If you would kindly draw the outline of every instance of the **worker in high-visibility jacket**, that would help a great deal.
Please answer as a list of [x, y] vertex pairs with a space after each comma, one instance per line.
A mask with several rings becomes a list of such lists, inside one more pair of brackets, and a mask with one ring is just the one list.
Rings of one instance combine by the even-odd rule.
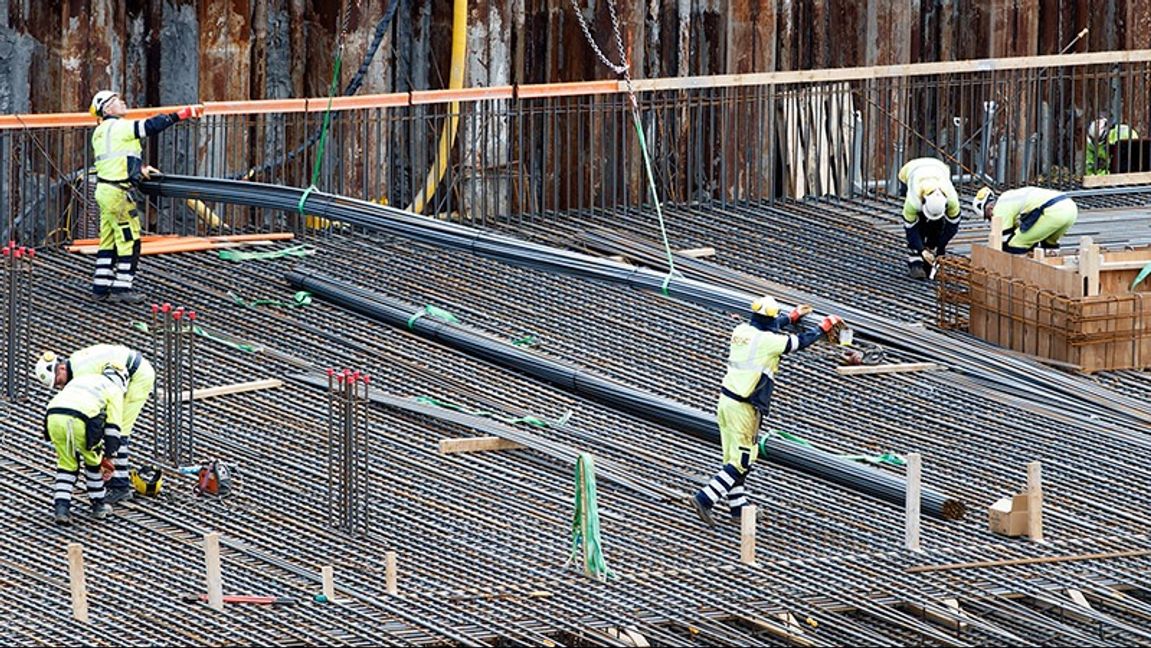
[[972, 202], [972, 208], [979, 217], [989, 220], [993, 217], [999, 217], [1003, 240], [1002, 250], [1012, 254], [1027, 254], [1038, 245], [1044, 250], [1057, 250], [1060, 246], [1059, 241], [1077, 220], [1078, 210], [1076, 203], [1062, 191], [1029, 186], [1007, 191], [997, 196], [990, 187], [985, 186], [978, 191]]
[[842, 319], [837, 316], [826, 316], [819, 326], [807, 328], [797, 334], [783, 332], [781, 327], [797, 324], [803, 316], [811, 312], [811, 305], [800, 305], [789, 312], [780, 314], [780, 306], [773, 297], [767, 296], [752, 301], [750, 322], [738, 324], [731, 335], [727, 371], [723, 379], [717, 406], [717, 423], [720, 431], [724, 465], [690, 501], [702, 521], [710, 526], [716, 525], [710, 510], [726, 498], [732, 519], [739, 520], [743, 507], [749, 503], [745, 484], [747, 476], [758, 455], [758, 433], [762, 417], [768, 412], [776, 373], [781, 356], [807, 347], [838, 326], [842, 328]]
[[103, 472], [112, 468], [107, 454], [115, 452], [122, 420], [123, 399], [127, 386], [127, 375], [123, 368], [107, 364], [100, 374], [79, 377], [69, 382], [48, 404], [44, 422], [44, 436], [55, 446], [57, 458], [57, 471], [54, 489], [54, 518], [57, 524], [71, 524], [72, 491], [79, 476], [79, 466], [83, 463], [92, 518], [103, 519], [113, 510], [105, 500], [106, 495]]
[[926, 157], [910, 160], [900, 170], [898, 176], [902, 189], [907, 188], [902, 215], [909, 255], [907, 260], [909, 276], [916, 279], [928, 278], [928, 270], [934, 263], [936, 258], [945, 255], [947, 245], [957, 232], [963, 214], [958, 194], [951, 181], [949, 168], [943, 161], [933, 158]]
[[76, 377], [101, 374], [107, 364], [123, 367], [128, 375], [128, 383], [123, 403], [123, 414], [120, 426], [118, 449], [110, 455], [113, 467], [112, 476], [107, 485], [108, 489], [107, 502], [112, 504], [133, 498], [130, 476], [129, 445], [134, 425], [153, 389], [155, 381], [155, 370], [141, 353], [126, 346], [107, 344], [96, 344], [78, 350], [66, 357], [47, 351], [42, 354], [35, 367], [35, 377], [48, 388], [62, 388]]
[[1110, 173], [1110, 161], [1109, 148], [1121, 141], [1128, 141], [1138, 139], [1139, 135], [1135, 129], [1126, 124], [1109, 125], [1107, 118], [1099, 118], [1091, 123], [1088, 127], [1085, 151], [1085, 175], [1105, 175]]
[[123, 120], [128, 108], [117, 93], [105, 90], [96, 93], [90, 106], [90, 113], [101, 120], [91, 138], [97, 182], [95, 197], [101, 213], [100, 236], [92, 287], [94, 299], [135, 303], [145, 300], [144, 296], [133, 289], [141, 246], [140, 241], [141, 227], [134, 190], [140, 181], [158, 173], [156, 169], [143, 163], [140, 139], [156, 135], [180, 121], [200, 116], [200, 106], [187, 106], [174, 113], [157, 115], [143, 120]]

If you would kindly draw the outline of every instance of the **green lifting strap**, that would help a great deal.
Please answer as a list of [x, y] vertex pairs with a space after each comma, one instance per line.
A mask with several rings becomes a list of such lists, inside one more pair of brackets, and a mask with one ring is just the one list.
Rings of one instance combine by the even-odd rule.
[[574, 564], [582, 550], [583, 568], [585, 575], [604, 581], [615, 577], [614, 573], [609, 569], [604, 558], [600, 530], [593, 457], [589, 454], [581, 453], [577, 459], [574, 477], [575, 495], [571, 534], [571, 550], [568, 563]]
[[1151, 263], [1148, 263], [1143, 267], [1133, 281], [1130, 288], [1131, 291], [1135, 291], [1136, 286], [1142, 282], [1151, 272]]
[[426, 305], [421, 309], [416, 311], [409, 319], [407, 323], [409, 330], [413, 330], [415, 321], [426, 315], [442, 321], [454, 324], [460, 324], [459, 320], [450, 312], [431, 305]]
[[664, 296], [669, 296], [668, 287], [673, 276], [677, 274], [665, 226], [661, 205], [659, 200], [650, 158], [640, 118], [637, 102], [633, 94], [631, 98], [632, 105], [633, 120], [637, 134], [638, 142], [643, 155], [650, 194], [654, 204], [664, 246], [668, 261], [668, 272], [661, 287]]
[[218, 251], [218, 258], [225, 260], [240, 262], [252, 260], [262, 260], [292, 257], [301, 257], [313, 255], [317, 251], [314, 247], [308, 244], [304, 244], [273, 251], [257, 252], [226, 249]]
[[[193, 325], [192, 330], [194, 334], [200, 337], [217, 342], [231, 348], [249, 353], [256, 353], [264, 350], [262, 346], [238, 341], [233, 338], [227, 337], [212, 333], [197, 325]], [[135, 329], [145, 333], [150, 333], [150, 328], [146, 322], [134, 321], [131, 326]]]
[[[305, 203], [310, 194], [317, 189], [314, 183], [308, 187], [301, 196], [297, 206], [298, 212], [301, 216], [305, 216]], [[321, 143], [323, 139], [323, 134], [321, 137]]]
[[488, 418], [509, 424], [524, 424], [541, 428], [545, 428], [562, 426], [570, 416], [570, 411], [559, 421], [554, 423], [544, 419], [530, 415], [515, 417], [509, 417], [493, 412], [466, 408], [458, 404], [428, 396], [418, 396], [413, 398], [414, 402], [450, 409], [474, 416]]
[[[902, 456], [892, 453], [885, 453], [881, 455], [836, 455], [842, 458], [848, 460], [876, 464], [886, 464], [896, 466], [903, 466], [907, 463]], [[779, 430], [771, 430], [759, 436], [759, 450], [761, 455], [768, 455], [768, 449], [766, 443], [774, 436], [799, 445], [818, 449], [813, 444], [802, 438], [788, 432]]]
[[248, 301], [231, 291], [229, 291], [225, 294], [236, 303], [245, 307], [254, 308], [258, 306], [274, 306], [288, 308], [307, 306], [312, 303], [312, 296], [310, 292], [306, 291], [298, 291], [293, 296], [293, 301], [289, 302], [271, 299], [259, 299]]
[[[312, 174], [312, 186], [314, 187], [318, 181], [324, 155], [327, 136], [330, 124], [331, 110], [334, 95], [337, 89], [342, 62], [343, 42], [344, 33], [341, 33], [339, 46], [335, 58], [333, 74], [329, 89], [328, 103], [324, 115], [322, 127]], [[300, 202], [302, 214], [302, 208], [307, 192]]]

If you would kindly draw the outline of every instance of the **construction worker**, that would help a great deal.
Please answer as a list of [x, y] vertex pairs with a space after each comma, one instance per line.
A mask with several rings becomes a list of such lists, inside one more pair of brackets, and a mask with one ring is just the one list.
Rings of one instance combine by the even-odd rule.
[[118, 443], [112, 443], [109, 452], [113, 467], [113, 474], [108, 483], [108, 495], [106, 501], [110, 504], [132, 499], [133, 495], [129, 471], [129, 444], [134, 425], [152, 390], [155, 382], [155, 373], [153, 367], [141, 353], [126, 346], [106, 344], [97, 344], [77, 350], [66, 358], [49, 351], [42, 354], [35, 368], [35, 376], [45, 387], [60, 389], [79, 376], [101, 375], [107, 365], [123, 367], [128, 377], [128, 382], [123, 402], [123, 412], [120, 423]]
[[101, 120], [92, 137], [97, 183], [95, 198], [101, 212], [100, 239], [92, 288], [95, 299], [136, 303], [146, 298], [132, 288], [138, 264], [141, 228], [134, 191], [140, 181], [158, 173], [156, 169], [143, 163], [141, 138], [154, 136], [178, 122], [200, 116], [200, 106], [187, 106], [174, 113], [157, 115], [145, 120], [127, 120], [122, 118], [127, 112], [126, 105], [117, 93], [105, 90], [96, 93], [90, 106], [90, 113]]
[[947, 245], [957, 232], [962, 215], [960, 200], [950, 178], [950, 169], [943, 161], [934, 158], [924, 157], [911, 160], [900, 169], [898, 176], [902, 188], [906, 186], [906, 194], [903, 210], [904, 227], [909, 252], [908, 269], [910, 278], [921, 279], [928, 277], [928, 268], [932, 266], [936, 258], [945, 254]]
[[79, 476], [79, 464], [83, 463], [88, 494], [93, 518], [103, 520], [113, 509], [105, 500], [106, 495], [103, 472], [111, 467], [107, 454], [115, 452], [122, 416], [123, 400], [127, 385], [127, 375], [123, 368], [108, 365], [98, 374], [79, 377], [71, 381], [48, 402], [44, 426], [45, 438], [54, 444], [57, 456], [57, 472], [54, 491], [54, 519], [57, 524], [70, 524], [72, 491]]
[[758, 431], [762, 417], [768, 412], [776, 373], [781, 355], [805, 348], [825, 335], [831, 336], [844, 326], [842, 319], [834, 315], [825, 317], [819, 326], [809, 328], [797, 334], [783, 333], [781, 327], [798, 324], [801, 318], [812, 310], [810, 305], [800, 305], [789, 312], [780, 314], [780, 306], [773, 297], [767, 296], [752, 301], [750, 322], [738, 324], [731, 335], [728, 368], [723, 380], [717, 406], [717, 422], [721, 436], [724, 465], [705, 486], [696, 492], [691, 502], [702, 521], [710, 526], [716, 525], [710, 510], [722, 500], [726, 498], [732, 520], [739, 520], [743, 507], [749, 503], [744, 481], [758, 455]]
[[1101, 117], [1088, 125], [1085, 153], [1085, 175], [1105, 175], [1110, 173], [1110, 161], [1109, 148], [1121, 141], [1129, 141], [1139, 138], [1139, 134], [1133, 128], [1126, 124], [1118, 124], [1110, 126], [1106, 117]]
[[1078, 212], [1077, 206], [1071, 198], [1060, 191], [1029, 186], [1007, 191], [997, 197], [990, 187], [985, 186], [979, 190], [973, 199], [972, 206], [975, 213], [986, 220], [990, 220], [993, 216], [999, 216], [1003, 239], [1002, 250], [1012, 254], [1027, 254], [1038, 245], [1047, 250], [1057, 250], [1061, 238], [1076, 221]]

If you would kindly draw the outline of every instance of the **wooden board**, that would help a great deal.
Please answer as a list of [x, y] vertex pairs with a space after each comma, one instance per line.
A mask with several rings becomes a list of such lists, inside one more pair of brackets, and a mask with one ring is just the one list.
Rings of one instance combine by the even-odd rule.
[[445, 439], [441, 439], [439, 443], [439, 450], [441, 454], [445, 454], [514, 449], [521, 449], [526, 447], [518, 443], [497, 436]]
[[1083, 188], [1123, 186], [1143, 184], [1151, 183], [1151, 172], [1136, 172], [1134, 173], [1121, 173], [1102, 175], [1090, 175], [1083, 177]]
[[[265, 379], [194, 390], [194, 396], [186, 390], [181, 392], [180, 401], [197, 400], [224, 395], [240, 393], [251, 391], [281, 387], [284, 383], [278, 379]], [[163, 398], [164, 394], [163, 390], [157, 390], [157, 399]]]

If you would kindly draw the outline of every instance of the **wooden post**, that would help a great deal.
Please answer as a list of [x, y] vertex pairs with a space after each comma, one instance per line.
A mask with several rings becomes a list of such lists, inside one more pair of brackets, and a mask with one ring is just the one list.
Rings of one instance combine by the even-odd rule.
[[755, 538], [757, 515], [756, 505], [748, 504], [741, 508], [741, 546], [740, 550], [741, 554], [741, 562], [745, 564], [752, 565], [756, 565], [755, 552]]
[[72, 608], [74, 618], [79, 621], [87, 623], [89, 619], [82, 547], [79, 543], [70, 543], [67, 547]]
[[997, 216], [993, 216], [990, 220], [990, 231], [988, 237], [988, 247], [995, 250], [1002, 250], [1002, 223], [1001, 218]]
[[1043, 497], [1041, 482], [1041, 462], [1033, 462], [1028, 465], [1028, 535], [1034, 542], [1044, 542], [1042, 513]]
[[921, 500], [921, 455], [917, 453], [911, 453], [907, 456], [906, 473], [905, 518], [905, 547], [912, 551], [921, 551], [920, 542]]
[[1079, 273], [1082, 283], [1083, 297], [1098, 295], [1100, 287], [1100, 278], [1101, 259], [1099, 247], [1093, 243], [1093, 239], [1089, 236], [1084, 236], [1080, 238], [1079, 249]]
[[206, 566], [206, 580], [208, 603], [211, 608], [218, 610], [223, 610], [222, 578], [219, 540], [220, 534], [216, 532], [211, 532], [204, 535], [204, 547]]
[[386, 554], [386, 592], [390, 595], [395, 595], [398, 593], [397, 580], [397, 555], [395, 551], [388, 551]]
[[322, 593], [329, 603], [335, 600], [334, 586], [334, 580], [333, 567], [329, 565], [322, 567]]

